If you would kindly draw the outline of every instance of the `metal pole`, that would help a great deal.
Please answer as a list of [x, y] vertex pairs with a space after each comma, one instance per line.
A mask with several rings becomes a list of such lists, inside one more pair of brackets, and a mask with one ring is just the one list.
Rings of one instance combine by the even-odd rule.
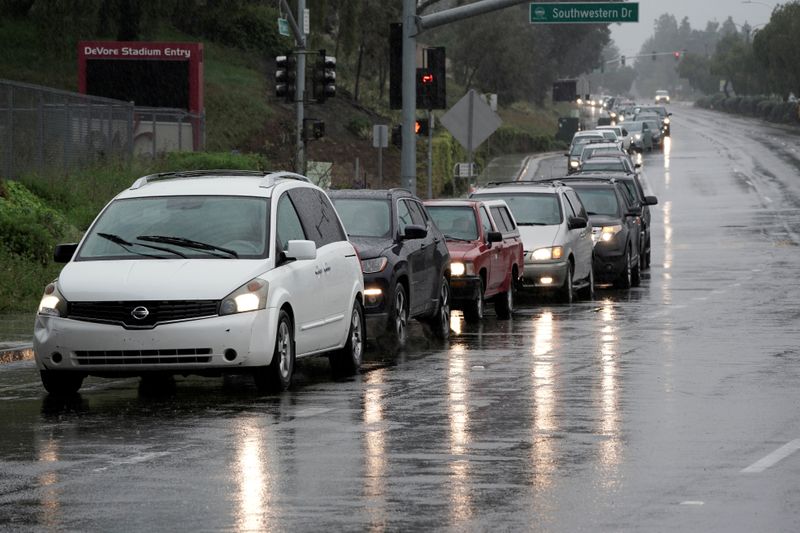
[[[299, 52], [297, 56], [296, 66], [297, 70], [296, 75], [296, 88], [295, 92], [296, 110], [296, 160], [295, 171], [300, 174], [305, 175], [306, 171], [305, 150], [305, 143], [303, 138], [304, 100], [306, 60], [305, 52], [305, 38], [303, 41], [298, 43]], [[302, 34], [304, 31], [304, 26], [305, 0], [298, 0], [297, 5], [297, 18], [300, 22], [300, 28]]]
[[383, 188], [383, 163], [382, 152], [383, 148], [381, 143], [378, 148], [378, 188], [381, 189]]
[[475, 90], [470, 89], [469, 94], [468, 119], [467, 123], [468, 135], [467, 150], [468, 148], [468, 161], [469, 165], [468, 170], [468, 180], [471, 180], [473, 176], [473, 161], [474, 157], [473, 134], [473, 130], [474, 102], [476, 94]]
[[414, 129], [416, 110], [416, 6], [416, 0], [403, 0], [403, 34], [402, 57], [402, 123], [401, 127], [402, 139], [401, 166], [401, 186], [416, 194], [416, 142]]
[[36, 151], [37, 155], [37, 169], [40, 170], [44, 168], [44, 138], [45, 126], [44, 122], [45, 118], [44, 111], [43, 94], [42, 90], [37, 92], [38, 98], [38, 112], [37, 145]]
[[155, 110], [152, 110], [152, 157], [155, 158], [157, 154], [156, 131], [157, 126], [156, 123], [156, 115]]
[[432, 184], [432, 166], [433, 160], [432, 147], [433, 125], [433, 114], [431, 110], [427, 110], [428, 128], [428, 136], [427, 159], [427, 199], [433, 199]]

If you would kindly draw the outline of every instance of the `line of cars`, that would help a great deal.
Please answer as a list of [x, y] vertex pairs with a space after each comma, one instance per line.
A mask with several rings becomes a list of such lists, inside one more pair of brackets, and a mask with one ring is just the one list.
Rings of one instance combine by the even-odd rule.
[[326, 354], [335, 373], [352, 374], [360, 367], [368, 334], [393, 347], [406, 344], [410, 319], [420, 320], [431, 337], [445, 340], [450, 334], [450, 310], [459, 308], [468, 322], [482, 320], [487, 302], [493, 304], [498, 320], [511, 318], [519, 289], [555, 294], [565, 302], [594, 296], [595, 283], [612, 283], [620, 289], [638, 285], [641, 273], [650, 264], [649, 207], [658, 200], [646, 195], [622, 143], [600, 132], [597, 142], [586, 142], [579, 172], [548, 182], [497, 182], [471, 192], [469, 199], [425, 201], [402, 189], [322, 191], [300, 175], [286, 172], [192, 171], [143, 176], [105, 206], [79, 242], [55, 246], [55, 261], [66, 263], [58, 278], [45, 288], [34, 326], [34, 356], [45, 389], [52, 394], [74, 394], [87, 376], [142, 376], [142, 382], [159, 384], [177, 374], [220, 375], [230, 373], [251, 373], [259, 390], [280, 391], [291, 386], [296, 358]]
[[34, 355], [44, 388], [52, 394], [65, 395], [77, 393], [86, 377], [141, 376], [143, 385], [160, 386], [177, 374], [221, 375], [231, 373], [251, 373], [259, 390], [276, 392], [291, 387], [296, 358], [326, 354], [335, 373], [353, 374], [362, 362], [367, 332], [394, 347], [405, 344], [410, 319], [420, 320], [433, 338], [446, 339], [450, 333], [451, 308], [462, 309], [468, 322], [482, 319], [485, 302], [493, 302], [498, 319], [510, 319], [524, 259], [520, 231], [507, 204], [502, 201], [456, 200], [424, 203], [404, 189], [324, 191], [299, 175], [287, 172], [191, 171], [144, 176], [106, 205], [78, 243], [60, 244], [53, 251], [56, 262], [66, 263], [58, 277], [44, 289], [34, 325]]

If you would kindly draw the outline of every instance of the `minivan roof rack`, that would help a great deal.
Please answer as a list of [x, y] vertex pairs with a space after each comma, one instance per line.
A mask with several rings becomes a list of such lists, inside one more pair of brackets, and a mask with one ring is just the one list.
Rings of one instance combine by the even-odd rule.
[[299, 174], [283, 171], [262, 171], [230, 169], [210, 169], [206, 170], [194, 170], [174, 171], [154, 174], [138, 178], [129, 189], [137, 189], [149, 183], [166, 180], [175, 179], [205, 177], [257, 177], [266, 178], [266, 182], [260, 186], [265, 187], [270, 187], [274, 185], [276, 179], [292, 179], [307, 182], [311, 182], [308, 178]]

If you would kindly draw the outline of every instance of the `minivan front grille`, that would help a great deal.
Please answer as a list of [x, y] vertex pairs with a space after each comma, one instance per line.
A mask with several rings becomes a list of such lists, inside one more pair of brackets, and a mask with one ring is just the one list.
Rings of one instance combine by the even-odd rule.
[[211, 363], [212, 348], [182, 348], [180, 349], [136, 350], [116, 350], [76, 351], [75, 355], [78, 365], [116, 366], [121, 365], [161, 365], [195, 363]]
[[67, 316], [72, 319], [93, 322], [116, 324], [121, 325], [127, 329], [151, 329], [162, 323], [216, 316], [218, 304], [216, 300], [181, 300], [177, 301], [135, 301], [69, 302]]

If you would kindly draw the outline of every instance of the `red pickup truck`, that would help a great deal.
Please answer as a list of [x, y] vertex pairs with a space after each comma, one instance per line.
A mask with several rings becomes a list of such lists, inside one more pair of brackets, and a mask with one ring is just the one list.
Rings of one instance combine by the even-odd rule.
[[513, 311], [515, 291], [524, 267], [523, 247], [518, 228], [511, 212], [504, 200], [433, 200], [424, 202], [430, 216], [445, 236], [451, 260], [450, 271], [451, 307], [462, 311], [466, 321], [473, 322], [483, 318], [485, 301], [493, 300], [498, 319], [509, 319]]

